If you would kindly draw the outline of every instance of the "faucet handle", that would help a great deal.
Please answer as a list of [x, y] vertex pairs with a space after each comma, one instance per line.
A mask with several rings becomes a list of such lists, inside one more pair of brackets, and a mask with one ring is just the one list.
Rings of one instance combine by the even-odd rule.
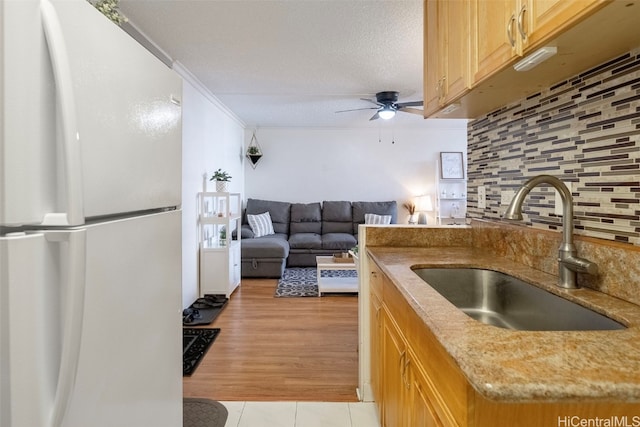
[[563, 259], [561, 258], [558, 259], [559, 262], [571, 270], [580, 273], [584, 273], [594, 275], [598, 274], [598, 265], [595, 263], [586, 259], [574, 256], [568, 256]]

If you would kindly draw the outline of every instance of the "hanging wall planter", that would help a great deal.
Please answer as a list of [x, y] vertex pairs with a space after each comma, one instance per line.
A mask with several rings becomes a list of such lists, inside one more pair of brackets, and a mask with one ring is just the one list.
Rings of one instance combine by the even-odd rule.
[[249, 160], [251, 164], [252, 168], [256, 168], [257, 164], [263, 155], [254, 132], [252, 138], [248, 147], [247, 148], [246, 156]]

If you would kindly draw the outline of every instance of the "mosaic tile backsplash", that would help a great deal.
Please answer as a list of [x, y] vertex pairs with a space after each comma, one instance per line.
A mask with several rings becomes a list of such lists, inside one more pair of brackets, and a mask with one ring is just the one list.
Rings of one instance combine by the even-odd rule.
[[[527, 178], [542, 174], [554, 175], [570, 185], [574, 199], [575, 233], [640, 246], [640, 47], [541, 92], [470, 122], [468, 126], [468, 198], [467, 215], [472, 218], [500, 219], [506, 208], [501, 202], [502, 191], [516, 191]], [[534, 189], [527, 197], [524, 205], [525, 221], [534, 228], [561, 230], [561, 215], [555, 215], [555, 190], [545, 185]], [[478, 188], [481, 184], [486, 190], [486, 209], [478, 208]]]

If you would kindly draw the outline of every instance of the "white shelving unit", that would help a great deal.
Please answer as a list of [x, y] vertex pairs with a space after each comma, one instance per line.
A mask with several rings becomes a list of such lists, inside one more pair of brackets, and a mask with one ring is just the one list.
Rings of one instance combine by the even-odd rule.
[[[241, 197], [240, 193], [216, 192], [200, 192], [199, 197], [199, 229], [200, 251], [200, 297], [209, 294], [230, 296], [240, 283], [240, 257]], [[231, 235], [236, 231], [235, 240]]]
[[448, 224], [465, 224], [467, 197], [467, 178], [458, 179], [442, 178], [441, 165], [438, 160], [436, 171], [436, 213], [437, 223], [441, 225]]

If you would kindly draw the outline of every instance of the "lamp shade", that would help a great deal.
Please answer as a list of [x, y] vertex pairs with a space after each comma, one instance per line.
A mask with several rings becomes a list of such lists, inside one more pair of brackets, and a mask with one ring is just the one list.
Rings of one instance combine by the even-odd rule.
[[416, 211], [421, 212], [428, 212], [433, 210], [433, 206], [431, 196], [429, 195], [423, 195], [415, 198]]

